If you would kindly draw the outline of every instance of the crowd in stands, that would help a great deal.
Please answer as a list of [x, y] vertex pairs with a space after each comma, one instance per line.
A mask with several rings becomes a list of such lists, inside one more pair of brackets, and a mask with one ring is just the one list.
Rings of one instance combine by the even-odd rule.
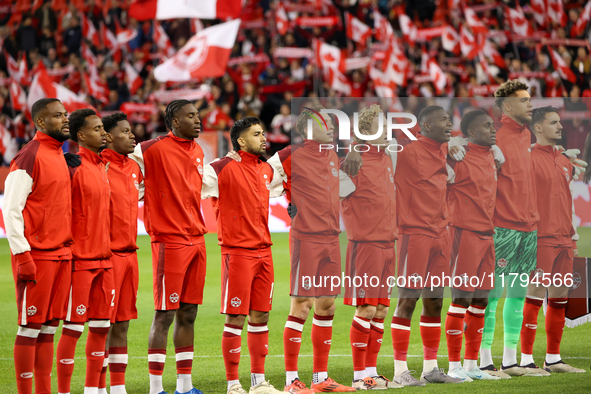
[[[9, 59], [26, 59], [29, 81], [39, 67], [44, 67], [56, 82], [79, 95], [103, 114], [122, 109], [124, 103], [150, 104], [153, 110], [137, 111], [149, 107], [135, 107], [131, 114], [136, 137], [140, 142], [166, 132], [163, 117], [165, 103], [155, 99], [154, 93], [166, 90], [184, 90], [201, 89], [205, 94], [196, 101], [206, 131], [227, 131], [236, 120], [249, 115], [259, 116], [264, 122], [271, 153], [290, 143], [292, 122], [291, 99], [298, 96], [344, 96], [343, 92], [335, 91], [318, 71], [313, 56], [300, 57], [293, 52], [278, 57], [275, 52], [280, 48], [310, 48], [314, 38], [343, 49], [348, 58], [369, 58], [373, 62], [380, 46], [373, 35], [366, 43], [353, 42], [346, 34], [346, 12], [373, 29], [376, 10], [389, 21], [411, 66], [406, 75], [406, 83], [396, 87], [395, 94], [401, 97], [458, 97], [491, 96], [495, 86], [506, 79], [517, 77], [529, 83], [532, 97], [564, 97], [566, 111], [589, 111], [585, 97], [591, 97], [590, 22], [579, 29], [574, 28], [585, 12], [586, 0], [563, 0], [564, 19], [545, 18], [544, 25], [539, 24], [530, 0], [465, 0], [290, 0], [246, 0], [241, 14], [242, 24], [224, 77], [180, 83], [158, 82], [154, 77], [153, 69], [168, 56], [166, 50], [157, 45], [154, 35], [157, 23], [163, 28], [177, 51], [199, 30], [220, 22], [185, 19], [139, 22], [128, 15], [131, 0], [44, 0], [24, 1], [0, 0], [0, 44], [4, 52], [0, 59], [0, 124], [22, 147], [35, 132], [27, 114], [14, 108], [9, 86]], [[441, 35], [411, 42], [402, 34], [399, 15], [406, 13], [419, 32], [450, 25], [457, 31], [470, 28], [462, 10], [471, 6], [488, 30], [487, 36], [503, 58], [502, 66], [489, 61], [490, 77], [485, 73], [479, 60], [444, 50]], [[375, 82], [370, 76], [370, 64], [349, 69], [345, 74], [353, 97], [368, 97], [377, 95]], [[591, 118], [587, 116], [575, 116], [565, 121], [565, 144], [569, 147], [582, 149]], [[428, 78], [421, 79], [423, 58], [426, 53], [435, 60], [445, 73], [448, 82], [443, 92], [439, 92]], [[531, 36], [517, 36], [513, 31], [506, 9], [520, 7], [533, 31]], [[104, 91], [101, 97], [93, 97], [84, 76], [92, 71], [83, 53], [86, 47], [96, 56], [96, 81]], [[284, 35], [276, 27], [276, 13], [280, 3], [292, 22]], [[298, 22], [301, 17], [335, 16], [334, 23], [312, 27]], [[557, 68], [549, 47], [555, 49], [575, 77], [567, 78]], [[110, 45], [107, 30], [114, 35], [131, 33], [132, 39], [117, 47]], [[138, 72], [142, 83], [131, 90], [125, 60]], [[88, 30], [93, 28], [98, 39], [94, 39]]]

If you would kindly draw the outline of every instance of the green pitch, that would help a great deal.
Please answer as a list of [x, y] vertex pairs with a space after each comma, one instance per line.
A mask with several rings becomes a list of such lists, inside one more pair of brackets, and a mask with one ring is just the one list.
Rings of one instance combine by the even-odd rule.
[[[198, 313], [195, 334], [195, 355], [193, 367], [193, 383], [206, 393], [226, 393], [226, 386], [223, 360], [221, 354], [221, 338], [225, 316], [219, 314], [220, 304], [220, 252], [215, 234], [208, 234], [206, 238], [208, 257], [208, 263], [204, 302]], [[139, 242], [140, 282], [138, 296], [139, 319], [131, 322], [129, 334], [129, 361], [126, 378], [127, 393], [132, 394], [147, 394], [149, 390], [147, 357], [148, 335], [153, 313], [150, 245], [148, 236], [141, 236]], [[289, 310], [289, 251], [287, 234], [273, 234], [273, 253], [275, 264], [275, 294], [269, 325], [269, 354], [266, 364], [266, 378], [279, 389], [284, 383], [282, 332]], [[591, 371], [585, 374], [555, 375], [547, 377], [514, 378], [510, 380], [468, 383], [460, 385], [429, 385], [423, 388], [404, 388], [400, 391], [427, 392], [489, 393], [509, 391], [524, 392], [591, 393]], [[16, 388], [12, 355], [15, 335], [17, 314], [8, 244], [3, 238], [0, 242], [0, 254], [3, 263], [0, 267], [0, 307], [3, 317], [0, 321], [0, 393], [16, 393]], [[337, 299], [337, 308], [334, 323], [331, 357], [329, 361], [329, 376], [344, 384], [350, 384], [352, 379], [352, 367], [349, 331], [354, 308], [342, 305], [342, 299]], [[562, 357], [571, 365], [588, 370], [591, 363], [591, 323], [573, 329], [565, 328], [562, 346]], [[422, 348], [419, 331], [419, 304], [412, 325], [408, 364], [418, 378], [422, 369]], [[393, 375], [393, 354], [389, 324], [393, 312], [392, 308], [387, 319], [382, 351], [378, 360], [378, 371], [390, 379]], [[87, 329], [78, 344], [74, 374], [72, 381], [72, 394], [83, 393], [85, 364], [84, 352]], [[164, 372], [164, 387], [170, 394], [174, 393], [176, 385], [176, 370], [171, 329], [169, 337], [166, 366]], [[309, 385], [312, 375], [312, 346], [310, 340], [304, 340], [301, 347], [300, 378]], [[533, 357], [540, 367], [543, 362], [546, 339], [542, 314], [540, 312], [539, 325]], [[493, 350], [496, 367], [500, 366], [502, 351], [502, 305], [499, 305], [496, 334]], [[241, 381], [247, 390], [250, 382], [248, 350], [244, 331], [240, 372]], [[591, 228], [581, 229], [580, 253], [584, 256], [591, 256]], [[438, 365], [447, 370], [446, 343], [442, 334]], [[309, 320], [304, 329], [304, 338], [309, 338], [311, 325]], [[53, 389], [57, 393], [56, 375], [54, 362]], [[442, 315], [443, 322], [449, 303], [447, 298]], [[55, 346], [59, 339], [61, 328], [55, 336]], [[344, 259], [346, 242], [341, 242]]]

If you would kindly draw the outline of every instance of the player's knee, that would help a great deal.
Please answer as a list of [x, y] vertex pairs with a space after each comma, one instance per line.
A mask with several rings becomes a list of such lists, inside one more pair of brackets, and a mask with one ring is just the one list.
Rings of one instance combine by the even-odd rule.
[[300, 319], [306, 320], [314, 304], [314, 300], [311, 298], [293, 298], [291, 308], [290, 315], [296, 317]]
[[461, 307], [468, 308], [470, 305], [470, 299], [460, 297], [458, 298], [452, 298], [452, 303], [458, 305], [463, 306]]
[[402, 298], [399, 298], [398, 304], [395, 312], [395, 316], [407, 319], [411, 319], [416, 306], [417, 299], [411, 298], [406, 299]]
[[322, 316], [330, 316], [334, 315], [336, 307], [334, 300], [331, 296], [330, 298], [320, 298], [315, 300], [314, 307], [315, 313]]
[[423, 314], [426, 316], [440, 316], [441, 310], [442, 310], [443, 300], [442, 298], [423, 298]]
[[388, 313], [389, 309], [389, 307], [385, 305], [379, 304], [378, 305], [375, 313], [373, 317], [373, 318], [378, 319], [385, 319]]
[[157, 330], [162, 330], [160, 329], [168, 330], [174, 319], [176, 313], [175, 309], [171, 311], [156, 311], [154, 316], [153, 325]]
[[358, 306], [356, 309], [356, 315], [370, 320], [373, 319], [376, 314], [376, 307], [372, 305], [364, 305], [362, 306]]
[[227, 314], [226, 316], [225, 323], [230, 325], [237, 326], [241, 328], [244, 327], [245, 319], [246, 321], [246, 316], [244, 315], [233, 315]]
[[197, 305], [189, 305], [187, 304], [182, 307], [178, 309], [176, 314], [177, 324], [182, 326], [193, 325], [195, 321], [197, 313]]
[[483, 298], [473, 298], [471, 302], [471, 305], [482, 307], [487, 307], [488, 305], [488, 301], [489, 301], [487, 297]]

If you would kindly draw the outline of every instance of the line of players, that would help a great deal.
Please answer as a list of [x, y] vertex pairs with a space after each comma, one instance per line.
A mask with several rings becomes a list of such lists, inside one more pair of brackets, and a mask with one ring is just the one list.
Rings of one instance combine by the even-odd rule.
[[[374, 156], [389, 186], [381, 186], [392, 216], [377, 210], [390, 229], [355, 235], [351, 228], [363, 229], [368, 212], [355, 212], [356, 204], [368, 205], [370, 186], [361, 181], [376, 152], [365, 153], [360, 175], [349, 177], [339, 170], [335, 152], [318, 153], [318, 144], [332, 140], [332, 125], [326, 132], [313, 126], [313, 139], [280, 152], [266, 163], [260, 159], [265, 141], [259, 120], [247, 117], [231, 130], [232, 142], [240, 159], [226, 158], [204, 165], [202, 151], [194, 141], [200, 131], [200, 120], [192, 103], [181, 100], [169, 104], [165, 114], [170, 134], [134, 147], [129, 124], [122, 115], [104, 119], [107, 131], [94, 111], [76, 110], [68, 120], [62, 104], [52, 99], [36, 103], [32, 110], [38, 132], [35, 138], [14, 160], [7, 180], [4, 212], [16, 282], [20, 325], [15, 344], [15, 363], [19, 393], [31, 393], [33, 369], [37, 393], [50, 392], [50, 374], [53, 357], [53, 338], [59, 318], [66, 320], [58, 349], [58, 392], [68, 394], [76, 342], [88, 320], [86, 393], [104, 393], [107, 361], [111, 368], [111, 393], [124, 393], [127, 321], [134, 317], [137, 286], [136, 238], [137, 200], [145, 189], [145, 222], [152, 241], [155, 313], [149, 345], [150, 394], [161, 393], [168, 329], [176, 317], [174, 336], [178, 393], [199, 393], [192, 385], [193, 328], [198, 306], [201, 302], [205, 272], [204, 224], [200, 211], [200, 198], [213, 197], [222, 248], [222, 313], [227, 314], [222, 343], [229, 393], [244, 393], [238, 379], [241, 332], [248, 315], [248, 344], [251, 357], [251, 391], [255, 393], [278, 392], [264, 379], [264, 360], [268, 350], [268, 317], [273, 293], [273, 272], [268, 225], [268, 198], [288, 191], [288, 198], [299, 206], [292, 223], [292, 305], [284, 333], [287, 392], [310, 392], [298, 378], [297, 365], [302, 328], [313, 307], [314, 392], [336, 391], [423, 384], [427, 382], [459, 382], [469, 379], [477, 360], [480, 328], [487, 297], [470, 291], [456, 292], [446, 323], [450, 361], [460, 363], [456, 340], [449, 334], [466, 313], [466, 335], [472, 354], [465, 362], [466, 372], [456, 366], [448, 376], [437, 368], [436, 352], [439, 345], [441, 298], [438, 294], [427, 295], [421, 321], [426, 363], [420, 382], [409, 373], [406, 364], [411, 315], [421, 289], [403, 289], [392, 323], [396, 373], [393, 383], [376, 373], [375, 364], [389, 302], [387, 297], [347, 297], [347, 303], [358, 306], [351, 330], [355, 374], [353, 387], [342, 386], [327, 377], [335, 294], [319, 294], [308, 284], [299, 282], [304, 275], [340, 273], [338, 241], [338, 197], [346, 197], [343, 204], [349, 237], [348, 261], [366, 261], [374, 259], [392, 262], [396, 223], [392, 184], [396, 157], [384, 159], [383, 154]], [[413, 270], [449, 269], [450, 234], [446, 222], [447, 147], [449, 116], [437, 107], [419, 115], [422, 139], [406, 148], [396, 175], [398, 211], [409, 213], [406, 219], [399, 217], [399, 273], [410, 259]], [[455, 253], [472, 263], [474, 234], [489, 253], [479, 256], [483, 270], [489, 264], [492, 236], [467, 227], [454, 234]], [[490, 145], [493, 123], [470, 125], [484, 117], [484, 113], [464, 121], [462, 129], [469, 138], [467, 159], [477, 155], [478, 147]], [[517, 89], [510, 83], [500, 101], [505, 123], [519, 123], [512, 107], [528, 106], [527, 87]], [[80, 145], [82, 164], [67, 171], [60, 153], [61, 142], [70, 137]], [[470, 180], [470, 159], [455, 164], [457, 176], [465, 171], [468, 187], [476, 187]], [[418, 183], [415, 169], [425, 166], [425, 160], [437, 170]], [[566, 367], [550, 350], [546, 367]], [[299, 117], [297, 128], [305, 133], [310, 111]], [[504, 362], [502, 369], [525, 373], [534, 367], [521, 368]], [[550, 300], [555, 307], [564, 322], [564, 300]], [[421, 184], [437, 188], [434, 193], [412, 193]], [[531, 296], [529, 318], [537, 319], [536, 298]], [[491, 222], [491, 193], [489, 189], [485, 226]], [[114, 321], [109, 346], [104, 352], [109, 320]], [[118, 250], [118, 240], [133, 240]], [[369, 181], [381, 171], [367, 171]], [[119, 183], [124, 190], [116, 193], [112, 184]], [[125, 302], [118, 298], [129, 285]], [[127, 274], [112, 275], [120, 266]], [[367, 117], [373, 129], [376, 115]], [[116, 285], [113, 278], [129, 277]], [[110, 253], [122, 259], [114, 264]], [[109, 148], [98, 156], [106, 142]]]

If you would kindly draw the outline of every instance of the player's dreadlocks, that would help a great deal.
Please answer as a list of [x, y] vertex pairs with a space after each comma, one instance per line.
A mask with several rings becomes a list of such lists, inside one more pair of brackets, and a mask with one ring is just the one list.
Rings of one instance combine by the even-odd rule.
[[173, 117], [175, 117], [177, 112], [184, 106], [188, 104], [192, 104], [193, 103], [187, 100], [182, 99], [180, 100], [175, 100], [169, 103], [166, 108], [165, 113], [165, 124], [168, 130], [172, 130], [172, 121]]
[[513, 80], [509, 80], [505, 82], [496, 90], [494, 94], [495, 98], [495, 105], [501, 109], [503, 104], [504, 100], [517, 92], [517, 91], [522, 90], [528, 91], [530, 86], [519, 80], [515, 79]]

